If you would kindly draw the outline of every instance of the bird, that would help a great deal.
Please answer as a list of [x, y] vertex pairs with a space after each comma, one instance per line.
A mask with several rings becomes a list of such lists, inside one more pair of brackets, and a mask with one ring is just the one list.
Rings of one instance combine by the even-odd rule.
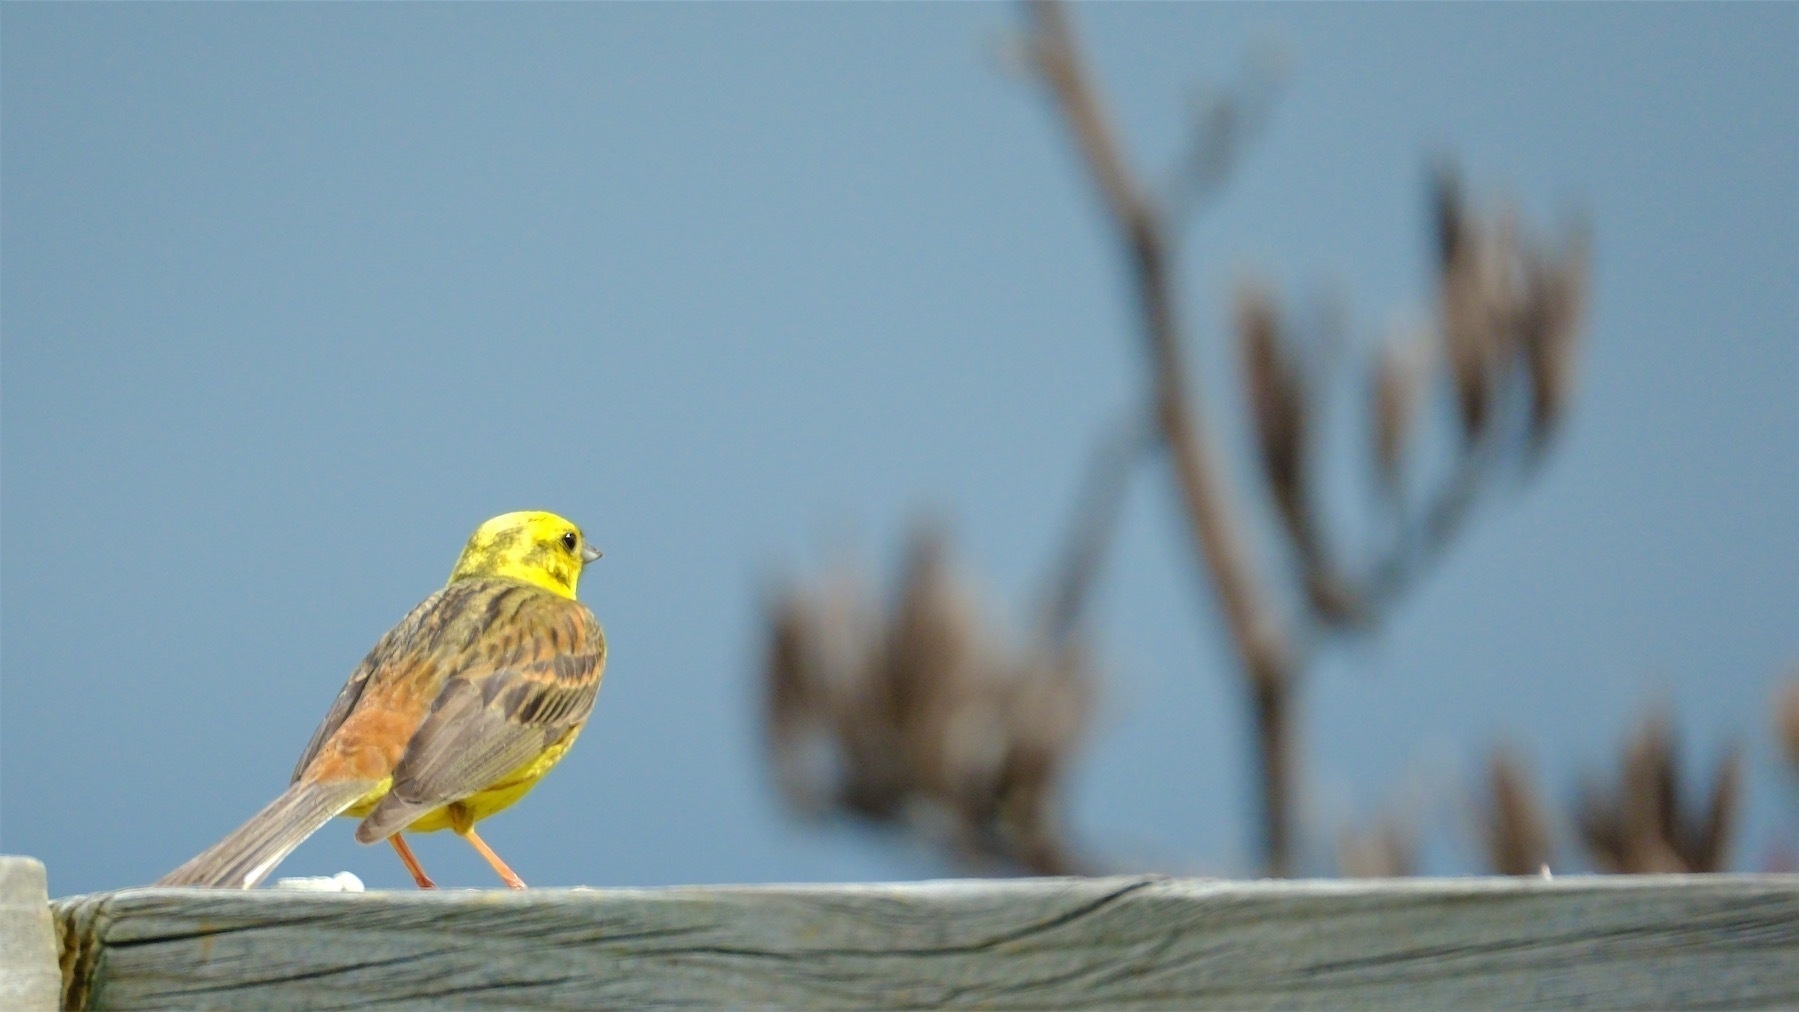
[[602, 556], [576, 525], [550, 512], [525, 511], [502, 514], [480, 525], [466, 543], [445, 586], [429, 596], [380, 639], [351, 675], [303, 751], [286, 790], [232, 833], [154, 883], [159, 886], [253, 889], [304, 840], [340, 814], [360, 819], [355, 838], [366, 845], [387, 839], [420, 889], [435, 888], [402, 834], [450, 829], [470, 843], [511, 889], [526, 885], [476, 833], [475, 823], [517, 802], [564, 756], [589, 718], [603, 675], [607, 647], [602, 628], [590, 610], [576, 599], [576, 584], [585, 566]]

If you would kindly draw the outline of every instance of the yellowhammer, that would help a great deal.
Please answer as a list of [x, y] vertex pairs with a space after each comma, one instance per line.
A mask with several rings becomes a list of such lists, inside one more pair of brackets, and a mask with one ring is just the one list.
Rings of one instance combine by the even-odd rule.
[[434, 887], [400, 833], [452, 829], [468, 841], [514, 890], [526, 885], [474, 832], [473, 823], [518, 801], [565, 754], [590, 714], [603, 674], [606, 644], [599, 623], [574, 597], [582, 567], [600, 556], [575, 525], [548, 512], [515, 512], [486, 521], [469, 539], [445, 587], [428, 597], [380, 640], [351, 676], [304, 750], [287, 790], [230, 835], [159, 880], [157, 885], [253, 888], [314, 831], [338, 814], [362, 819], [355, 836], [365, 844], [387, 838], [421, 889]]

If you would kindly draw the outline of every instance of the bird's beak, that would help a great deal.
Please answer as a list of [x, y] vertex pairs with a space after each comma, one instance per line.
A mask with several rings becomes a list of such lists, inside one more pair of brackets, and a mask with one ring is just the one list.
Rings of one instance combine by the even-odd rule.
[[598, 549], [590, 544], [584, 544], [581, 551], [581, 558], [584, 564], [590, 563], [602, 557], [602, 552]]

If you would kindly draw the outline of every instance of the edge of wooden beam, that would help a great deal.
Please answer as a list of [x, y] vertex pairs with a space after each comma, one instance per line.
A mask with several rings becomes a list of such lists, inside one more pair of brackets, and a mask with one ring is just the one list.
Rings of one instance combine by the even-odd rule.
[[1334, 1007], [1414, 1005], [1741, 1007], [1799, 1005], [1799, 875], [1705, 875], [1280, 881], [1193, 880], [1143, 876], [1082, 879], [953, 880], [909, 883], [361, 893], [138, 889], [73, 897], [53, 902], [61, 928], [65, 1007], [273, 1008], [367, 1003], [590, 1008], [677, 1004], [705, 1006], [886, 1007]]
[[57, 1008], [62, 980], [58, 967], [55, 928], [47, 894], [46, 872], [42, 863], [29, 857], [0, 856], [0, 1008], [40, 1012]]

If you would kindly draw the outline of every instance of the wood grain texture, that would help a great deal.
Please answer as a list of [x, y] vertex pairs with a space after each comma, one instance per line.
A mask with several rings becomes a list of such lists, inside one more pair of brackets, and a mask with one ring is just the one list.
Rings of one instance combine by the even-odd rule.
[[1672, 876], [1652, 877], [1255, 882], [1121, 878], [1013, 880], [860, 885], [338, 894], [140, 889], [59, 900], [66, 1005], [73, 1008], [526, 1007], [583, 1009], [657, 1006], [830, 1008], [959, 1007], [1017, 1008], [1230, 1007], [1763, 1007], [1799, 1005], [1799, 876]]

